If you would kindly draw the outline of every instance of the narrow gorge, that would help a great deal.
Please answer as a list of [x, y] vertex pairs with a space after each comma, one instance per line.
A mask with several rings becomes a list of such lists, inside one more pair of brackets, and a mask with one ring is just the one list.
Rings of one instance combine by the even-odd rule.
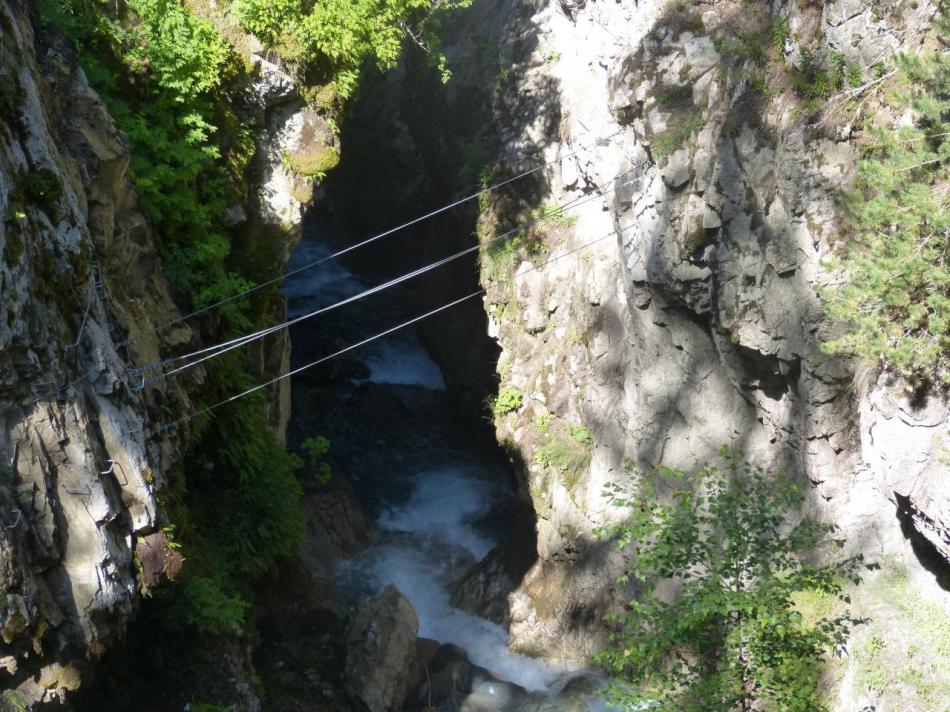
[[950, 328], [946, 328], [950, 144], [950, 22], [940, 2], [689, 0], [279, 0], [0, 0], [0, 540], [0, 710], [258, 712], [723, 710], [950, 711]]

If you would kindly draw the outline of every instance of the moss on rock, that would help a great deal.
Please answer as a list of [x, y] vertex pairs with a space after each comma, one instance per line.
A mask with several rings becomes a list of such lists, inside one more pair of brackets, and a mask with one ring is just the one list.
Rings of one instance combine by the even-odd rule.
[[316, 145], [287, 155], [288, 166], [293, 172], [303, 176], [314, 178], [321, 178], [330, 170], [337, 166], [340, 160], [340, 151], [333, 145]]

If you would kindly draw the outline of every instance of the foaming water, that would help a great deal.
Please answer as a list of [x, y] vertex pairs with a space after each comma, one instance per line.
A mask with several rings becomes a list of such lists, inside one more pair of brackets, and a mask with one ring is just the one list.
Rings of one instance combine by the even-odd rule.
[[376, 383], [385, 383], [411, 385], [419, 385], [434, 390], [445, 390], [445, 383], [441, 369], [428, 355], [416, 338], [393, 338], [387, 341], [374, 342], [368, 347], [364, 360], [371, 372], [369, 380]]
[[[359, 292], [364, 286], [355, 276], [333, 260], [328, 260], [288, 277], [282, 285], [282, 291], [288, 299], [288, 315], [293, 318], [343, 299]], [[288, 267], [292, 271], [325, 259], [331, 254], [327, 248], [317, 243], [303, 242], [293, 251]]]
[[[462, 647], [473, 663], [488, 669], [494, 674], [529, 690], [546, 690], [565, 671], [550, 667], [538, 660], [512, 652], [508, 647], [508, 634], [499, 625], [451, 606], [448, 586], [467, 570], [471, 563], [484, 557], [496, 542], [474, 530], [473, 521], [491, 507], [492, 484], [475, 473], [456, 468], [424, 472], [414, 479], [412, 493], [405, 502], [382, 513], [376, 523], [384, 532], [377, 544], [341, 566], [342, 577], [351, 594], [377, 593], [392, 583], [410, 600], [419, 618], [419, 635]], [[459, 556], [459, 550], [466, 552], [469, 556]]]
[[425, 534], [449, 544], [463, 547], [478, 561], [492, 549], [496, 542], [479, 534], [472, 528], [471, 523], [478, 515], [485, 513], [490, 505], [491, 483], [484, 479], [480, 480], [461, 470], [448, 469], [425, 473], [417, 478], [410, 499], [400, 506], [386, 510], [378, 519], [377, 524], [381, 529]]
[[508, 647], [508, 636], [503, 628], [477, 616], [453, 607], [444, 582], [453, 573], [445, 568], [446, 560], [407, 542], [382, 544], [371, 548], [362, 555], [344, 564], [344, 576], [350, 580], [361, 579], [363, 586], [372, 585], [374, 594], [392, 583], [411, 601], [419, 619], [419, 635], [446, 643], [453, 643], [463, 648], [472, 662], [488, 669], [494, 674], [530, 690], [546, 690], [563, 671], [549, 667], [542, 662], [513, 652]]

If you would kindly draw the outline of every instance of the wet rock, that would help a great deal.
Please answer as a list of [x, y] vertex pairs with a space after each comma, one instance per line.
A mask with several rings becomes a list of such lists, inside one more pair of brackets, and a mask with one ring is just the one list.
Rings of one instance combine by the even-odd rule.
[[388, 586], [382, 594], [366, 601], [357, 612], [345, 631], [347, 689], [352, 697], [359, 700], [372, 712], [385, 712], [396, 709], [404, 698], [411, 682], [410, 677], [419, 625], [417, 616], [411, 604], [395, 586]]
[[507, 628], [510, 621], [510, 611], [509, 596], [518, 586], [536, 558], [536, 543], [533, 531], [524, 531], [524, 527], [513, 527], [501, 545], [497, 546], [486, 556], [472, 567], [458, 583], [453, 592], [452, 605], [463, 610], [469, 611]]
[[406, 710], [437, 710], [441, 712], [496, 712], [518, 709], [521, 702], [527, 698], [527, 691], [518, 685], [499, 679], [486, 669], [472, 663], [463, 649], [449, 643], [438, 647], [428, 659], [422, 658], [423, 677], [407, 698]]

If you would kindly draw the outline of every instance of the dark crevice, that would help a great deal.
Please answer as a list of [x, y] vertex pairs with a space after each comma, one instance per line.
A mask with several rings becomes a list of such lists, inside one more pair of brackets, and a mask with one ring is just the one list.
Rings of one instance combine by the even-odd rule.
[[895, 501], [897, 505], [896, 514], [900, 524], [902, 534], [909, 542], [920, 565], [934, 576], [938, 584], [945, 590], [950, 591], [950, 562], [946, 557], [916, 526], [917, 520], [932, 525], [932, 520], [915, 506], [909, 497], [894, 492]]

